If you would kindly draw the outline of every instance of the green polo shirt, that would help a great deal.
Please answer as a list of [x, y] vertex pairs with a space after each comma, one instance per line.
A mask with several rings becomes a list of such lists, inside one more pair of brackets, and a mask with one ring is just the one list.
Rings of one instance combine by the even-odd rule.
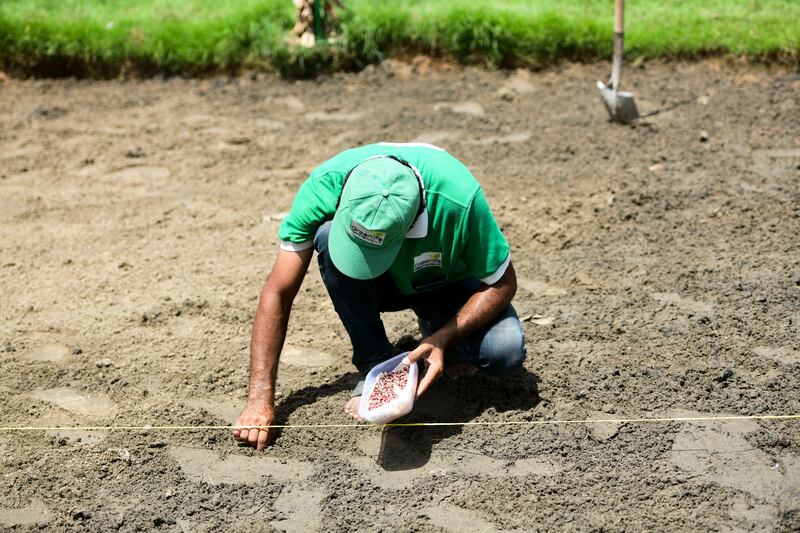
[[315, 168], [299, 189], [289, 213], [279, 228], [281, 247], [286, 250], [299, 251], [311, 247], [318, 228], [334, 216], [345, 176], [355, 166], [368, 158], [379, 155], [394, 155], [408, 161], [421, 175], [427, 201], [427, 227], [418, 225], [407, 235], [398, 255], [388, 271], [401, 292], [408, 294], [434, 289], [452, 282], [474, 277], [489, 285], [496, 283], [506, 271], [510, 261], [509, 246], [492, 214], [481, 188], [466, 166], [441, 148], [422, 143], [378, 143], [344, 151]]

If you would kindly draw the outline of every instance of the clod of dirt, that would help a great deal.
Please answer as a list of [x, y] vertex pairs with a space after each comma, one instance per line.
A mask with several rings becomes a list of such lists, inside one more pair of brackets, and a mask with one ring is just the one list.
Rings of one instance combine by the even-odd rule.
[[538, 325], [545, 326], [553, 324], [555, 320], [553, 317], [549, 317], [542, 315], [530, 315], [523, 318], [522, 322], [529, 321], [534, 324]]
[[713, 379], [716, 381], [721, 383], [727, 381], [733, 377], [734, 377], [734, 370], [730, 368], [726, 368], [721, 375]]
[[84, 509], [77, 509], [71, 513], [71, 517], [75, 520], [86, 520], [91, 518], [91, 513]]
[[707, 142], [709, 139], [709, 134], [705, 131], [701, 131], [699, 137], [700, 142]]
[[[622, 426], [622, 423], [616, 422], [594, 422], [589, 424], [590, 435], [593, 440], [600, 442], [608, 441], [617, 435]], [[614, 416], [604, 412], [595, 412], [587, 419], [592, 420], [603, 420], [612, 419]]]
[[146, 153], [139, 147], [136, 148], [131, 150], [129, 150], [124, 154], [128, 158], [142, 158], [146, 156]]
[[160, 527], [163, 525], [175, 525], [176, 523], [175, 519], [168, 517], [157, 517], [153, 519], [153, 527]]

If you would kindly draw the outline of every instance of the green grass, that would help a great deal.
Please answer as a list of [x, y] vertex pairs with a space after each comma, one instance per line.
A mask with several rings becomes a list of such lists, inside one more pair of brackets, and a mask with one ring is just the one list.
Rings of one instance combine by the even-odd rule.
[[[348, 10], [341, 13], [343, 37], [331, 45], [307, 51], [289, 48], [283, 39], [293, 23], [294, 9], [290, 0], [0, 0], [0, 68], [35, 74], [109, 75], [120, 72], [197, 74], [212, 71], [251, 68], [275, 69], [286, 75], [312, 75], [322, 70], [358, 68], [396, 54], [427, 53], [469, 63], [482, 63], [495, 66], [540, 66], [566, 59], [588, 61], [611, 56], [612, 0], [393, 0], [344, 0]], [[800, 65], [800, 0], [628, 0], [626, 16], [626, 55], [630, 58], [733, 56], [762, 61]]]
[[291, 2], [275, 0], [142, 0], [0, 0], [0, 62], [18, 70], [40, 72], [103, 74], [125, 69], [145, 72], [192, 73], [250, 65], [262, 65], [281, 44], [286, 30], [293, 22], [294, 10]]

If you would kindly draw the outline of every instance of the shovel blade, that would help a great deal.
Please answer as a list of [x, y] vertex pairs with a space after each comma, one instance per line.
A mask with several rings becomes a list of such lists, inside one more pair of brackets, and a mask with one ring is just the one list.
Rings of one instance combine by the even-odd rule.
[[628, 92], [619, 91], [615, 93], [614, 90], [601, 82], [597, 82], [597, 87], [600, 92], [602, 100], [609, 114], [611, 120], [625, 124], [630, 124], [639, 117], [633, 94]]

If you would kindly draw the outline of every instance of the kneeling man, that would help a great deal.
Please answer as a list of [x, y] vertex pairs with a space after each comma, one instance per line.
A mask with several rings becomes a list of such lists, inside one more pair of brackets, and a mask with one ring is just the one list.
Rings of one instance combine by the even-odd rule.
[[[447, 367], [455, 373], [478, 372], [501, 377], [521, 367], [526, 354], [523, 330], [511, 303], [517, 286], [508, 244], [492, 214], [478, 182], [461, 162], [439, 147], [418, 143], [380, 143], [346, 150], [314, 169], [297, 193], [290, 212], [279, 229], [281, 248], [261, 294], [252, 333], [248, 404], [237, 421], [236, 426], [266, 426], [275, 424], [275, 389], [279, 356], [284, 342], [291, 307], [316, 249], [322, 279], [351, 341], [353, 365], [363, 374], [392, 355], [392, 348], [379, 313], [411, 309], [417, 315], [424, 340], [406, 357], [410, 364], [423, 359], [426, 370], [418, 385], [417, 396], [423, 395]], [[239, 429], [233, 431], [235, 439], [263, 449], [275, 430], [261, 429]], [[344, 409], [356, 417], [362, 380]]]

